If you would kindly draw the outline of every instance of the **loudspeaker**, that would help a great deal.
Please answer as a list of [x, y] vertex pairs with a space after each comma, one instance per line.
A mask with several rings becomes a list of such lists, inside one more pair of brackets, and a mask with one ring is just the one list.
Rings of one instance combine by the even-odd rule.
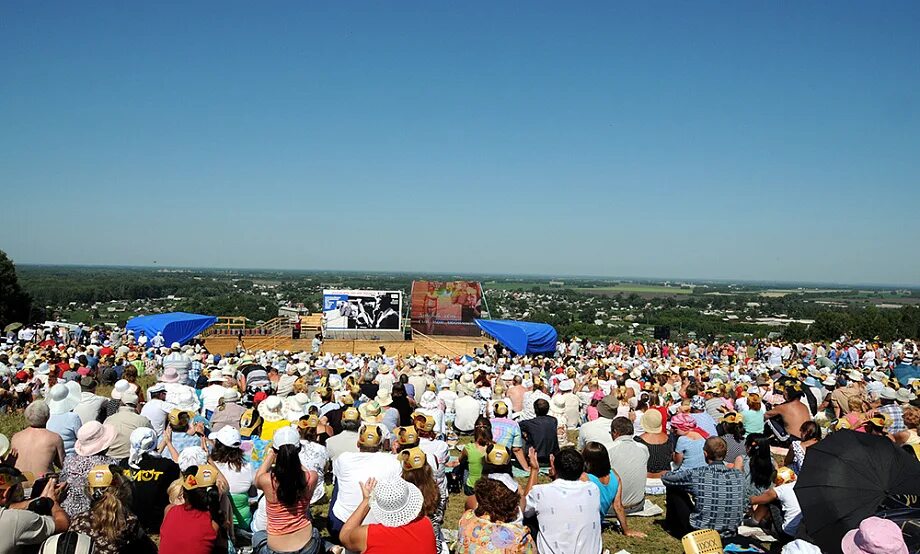
[[655, 326], [654, 331], [654, 338], [657, 340], [666, 340], [670, 339], [671, 330], [669, 326]]

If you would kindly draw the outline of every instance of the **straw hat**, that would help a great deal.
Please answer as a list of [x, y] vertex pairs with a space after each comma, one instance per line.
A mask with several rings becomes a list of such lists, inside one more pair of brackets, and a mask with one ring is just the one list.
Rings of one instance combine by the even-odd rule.
[[284, 403], [280, 397], [274, 395], [269, 396], [258, 405], [258, 411], [260, 416], [267, 422], [274, 422], [284, 420]]
[[385, 407], [391, 405], [393, 401], [390, 389], [380, 389], [377, 394], [375, 400], [381, 407]]
[[81, 426], [77, 432], [77, 439], [74, 445], [74, 449], [77, 454], [83, 456], [90, 456], [105, 451], [111, 444], [117, 436], [117, 430], [111, 425], [99, 423], [98, 421], [90, 421]]
[[662, 432], [662, 417], [661, 412], [656, 409], [647, 409], [640, 418], [640, 421], [642, 428], [645, 432], [654, 434]]
[[366, 402], [360, 405], [358, 410], [363, 421], [373, 423], [379, 422], [382, 418], [381, 407], [377, 401], [369, 401], [371, 402]]
[[423, 505], [423, 497], [421, 491], [414, 485], [396, 476], [396, 478], [390, 479], [378, 482], [372, 492], [370, 500], [370, 513], [382, 524], [387, 527], [400, 527], [408, 524], [417, 518]]

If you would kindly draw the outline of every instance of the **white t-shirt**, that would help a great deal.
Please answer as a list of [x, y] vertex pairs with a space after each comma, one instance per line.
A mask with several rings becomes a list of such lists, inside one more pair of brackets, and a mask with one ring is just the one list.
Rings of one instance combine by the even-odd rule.
[[794, 492], [794, 488], [795, 482], [774, 487], [774, 490], [781, 504], [784, 518], [783, 517], [782, 528], [783, 532], [791, 536], [795, 536], [802, 517], [801, 509], [797, 498]]
[[[374, 477], [379, 481], [400, 476], [402, 468], [394, 454], [380, 452], [374, 453], [359, 452], [355, 453], [347, 452], [341, 454], [333, 463], [333, 471], [338, 489], [336, 500], [332, 509], [335, 516], [341, 521], [346, 521], [362, 501], [361, 482], [366, 482], [369, 478]], [[370, 513], [365, 519], [363, 524], [379, 523]]]
[[206, 387], [201, 390], [200, 398], [203, 406], [203, 410], [207, 410], [216, 411], [220, 399], [223, 398], [228, 389], [222, 385], [214, 384]]
[[469, 431], [473, 430], [476, 419], [480, 416], [480, 402], [471, 396], [465, 396], [459, 398], [454, 402], [454, 406], [456, 414], [454, 421], [455, 428], [461, 431]]
[[239, 471], [234, 470], [228, 463], [216, 462], [214, 464], [220, 471], [226, 479], [229, 485], [229, 492], [233, 494], [240, 494], [247, 493], [252, 486], [255, 473], [250, 464], [244, 463]]
[[165, 429], [168, 414], [167, 412], [168, 406], [164, 401], [157, 399], [150, 399], [144, 406], [141, 411], [141, 415], [147, 418], [151, 423], [152, 427], [158, 436], [162, 435]]
[[535, 486], [526, 497], [525, 517], [536, 515], [539, 523], [539, 531], [536, 539], [538, 550], [541, 554], [599, 554], [602, 550], [601, 530], [599, 514], [600, 504], [600, 492], [594, 483], [583, 481], [569, 481], [558, 479], [552, 483]]

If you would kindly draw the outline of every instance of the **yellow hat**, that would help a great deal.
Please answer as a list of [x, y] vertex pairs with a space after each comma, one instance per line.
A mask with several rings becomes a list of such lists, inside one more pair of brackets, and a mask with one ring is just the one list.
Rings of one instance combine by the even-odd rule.
[[721, 422], [735, 424], [743, 422], [743, 418], [739, 413], [735, 412], [727, 412], [721, 417]]
[[507, 416], [508, 412], [508, 408], [506, 403], [502, 401], [494, 403], [493, 409], [495, 416], [500, 417]]
[[352, 406], [354, 403], [354, 398], [350, 393], [346, 393], [340, 397], [340, 401], [343, 405], [348, 406]]
[[170, 411], [168, 417], [170, 425], [178, 425], [180, 422], [180, 418], [182, 414], [187, 414], [189, 421], [193, 419], [195, 415], [194, 412], [184, 410], [174, 409]]
[[218, 470], [209, 464], [198, 466], [196, 474], [186, 476], [183, 480], [183, 488], [189, 490], [214, 486], [217, 482]]
[[417, 447], [416, 447], [400, 451], [399, 458], [404, 470], [410, 470], [422, 468], [427, 464], [427, 456], [424, 451]]
[[301, 429], [313, 428], [315, 429], [318, 425], [319, 421], [319, 417], [314, 414], [309, 415], [301, 417], [298, 421], [298, 427]]
[[255, 430], [261, 423], [261, 417], [255, 408], [250, 408], [245, 411], [241, 417], [240, 426], [240, 432], [242, 436], [251, 436]]
[[790, 468], [784, 466], [777, 469], [776, 476], [774, 480], [774, 484], [778, 486], [784, 484], [789, 483], [796, 480], [796, 476], [793, 470]]
[[0, 489], [6, 489], [26, 481], [26, 478], [22, 472], [14, 467], [2, 465], [0, 468]]
[[436, 422], [434, 417], [428, 414], [417, 412], [413, 416], [413, 421], [416, 429], [426, 432], [430, 432], [434, 429]]
[[105, 488], [111, 485], [113, 479], [113, 475], [108, 465], [96, 465], [89, 471], [87, 478], [88, 486], [91, 488]]
[[374, 424], [369, 424], [362, 426], [359, 432], [359, 438], [358, 443], [360, 446], [375, 447], [381, 443], [382, 439], [382, 435], [378, 425]]
[[342, 416], [342, 421], [360, 421], [360, 415], [357, 409], [353, 407], [349, 407], [343, 411]]
[[494, 444], [487, 447], [486, 462], [493, 465], [508, 465], [511, 461], [510, 454], [504, 445]]
[[418, 444], [419, 440], [416, 428], [413, 426], [407, 426], [403, 427], [398, 427], [397, 432], [398, 440], [400, 445], [413, 445]]

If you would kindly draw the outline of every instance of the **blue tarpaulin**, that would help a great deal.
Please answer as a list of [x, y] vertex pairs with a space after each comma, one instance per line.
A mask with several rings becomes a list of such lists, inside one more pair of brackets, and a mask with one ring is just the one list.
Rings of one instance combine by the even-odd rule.
[[893, 368], [892, 373], [898, 380], [902, 386], [907, 385], [910, 380], [920, 378], [920, 367], [913, 365], [901, 363]]
[[508, 320], [488, 320], [476, 319], [476, 323], [481, 329], [518, 355], [554, 353], [556, 349], [557, 333], [553, 326], [543, 323]]
[[137, 336], [142, 329], [148, 337], [151, 338], [161, 331], [167, 346], [175, 342], [183, 344], [214, 324], [218, 318], [212, 316], [179, 312], [168, 313], [136, 317], [127, 322], [126, 328], [133, 331]]

